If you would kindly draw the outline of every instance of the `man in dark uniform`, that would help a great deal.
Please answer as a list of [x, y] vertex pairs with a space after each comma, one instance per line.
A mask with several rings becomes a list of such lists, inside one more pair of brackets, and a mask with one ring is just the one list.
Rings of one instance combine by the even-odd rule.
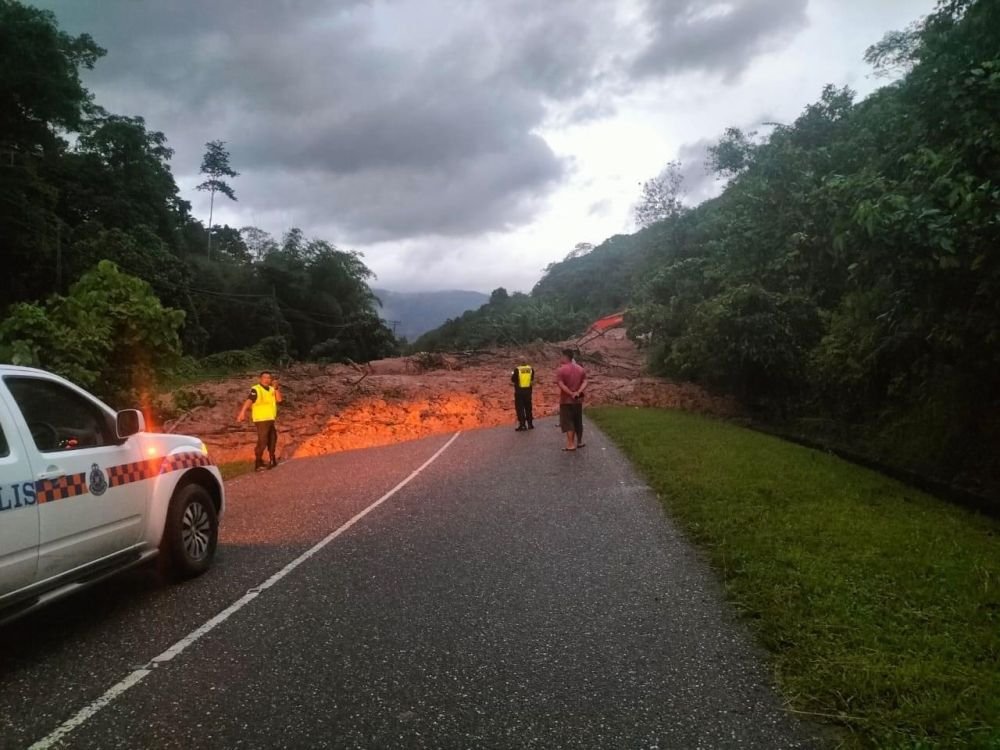
[[522, 365], [515, 368], [511, 375], [511, 381], [514, 387], [514, 398], [515, 408], [518, 424], [516, 431], [524, 431], [533, 428], [532, 391], [534, 374], [532, 366]]
[[275, 425], [278, 405], [284, 399], [278, 388], [278, 379], [272, 377], [270, 372], [265, 371], [261, 373], [259, 383], [253, 386], [237, 417], [237, 421], [242, 423], [248, 409], [251, 410], [251, 417], [257, 431], [257, 442], [255, 448], [255, 471], [264, 468], [263, 454], [265, 449], [269, 452], [269, 467], [272, 468], [277, 465], [276, 453], [277, 433]]

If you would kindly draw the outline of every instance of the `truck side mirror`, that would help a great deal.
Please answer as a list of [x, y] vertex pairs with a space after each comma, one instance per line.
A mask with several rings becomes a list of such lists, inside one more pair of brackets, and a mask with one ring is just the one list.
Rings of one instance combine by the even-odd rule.
[[116, 429], [117, 435], [120, 440], [124, 440], [131, 436], [145, 431], [146, 427], [144, 417], [141, 411], [132, 409], [119, 411], [116, 416]]

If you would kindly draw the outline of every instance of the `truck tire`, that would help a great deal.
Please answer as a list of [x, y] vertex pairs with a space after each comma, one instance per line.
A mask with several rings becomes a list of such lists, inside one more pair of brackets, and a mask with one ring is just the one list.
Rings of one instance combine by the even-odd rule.
[[177, 490], [171, 500], [161, 543], [161, 558], [166, 567], [165, 572], [174, 579], [187, 579], [203, 574], [211, 565], [218, 540], [218, 517], [212, 498], [207, 490], [199, 484], [191, 483]]

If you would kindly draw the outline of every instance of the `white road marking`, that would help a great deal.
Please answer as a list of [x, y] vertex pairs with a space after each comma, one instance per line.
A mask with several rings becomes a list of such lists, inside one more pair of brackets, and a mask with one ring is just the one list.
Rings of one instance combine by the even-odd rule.
[[224, 622], [321, 550], [408, 484], [450, 447], [461, 433], [457, 432], [426, 461], [388, 492], [358, 513], [319, 542], [286, 565], [281, 569], [189, 634], [175, 643], [142, 667], [135, 670], [109, 689], [105, 693], [64, 722], [48, 735], [31, 745], [29, 750], [47, 750], [54, 747], [72, 732], [154, 671], [157, 666], [173, 659], [202, 637]]

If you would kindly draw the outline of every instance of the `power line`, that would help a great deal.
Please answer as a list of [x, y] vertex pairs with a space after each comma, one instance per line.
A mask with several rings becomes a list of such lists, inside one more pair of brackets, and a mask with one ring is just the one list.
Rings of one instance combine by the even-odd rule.
[[325, 317], [340, 320], [340, 317], [329, 313], [302, 310], [288, 306], [269, 295], [241, 294], [219, 292], [191, 287], [191, 292], [206, 294], [227, 300], [234, 303], [246, 306], [259, 307], [258, 303], [253, 302], [249, 299], [264, 300], [272, 300], [278, 311], [282, 313], [294, 313], [300, 318], [316, 325], [332, 329], [344, 329], [363, 325], [366, 321], [354, 321], [333, 323], [328, 320], [318, 320], [317, 317]]
[[[237, 293], [233, 292], [222, 292], [195, 287], [185, 286], [172, 281], [164, 280], [158, 280], [159, 285], [168, 287], [177, 292], [190, 292], [209, 295], [247, 306], [258, 306], [254, 303], [250, 303], [250, 299], [265, 300], [273, 300], [278, 308], [308, 316], [316, 315], [333, 317], [332, 314], [299, 310], [285, 306], [276, 300], [272, 295], [266, 294]], [[123, 268], [126, 272], [141, 278], [142, 274], [135, 269]], [[123, 267], [121, 263], [114, 261], [119, 267]], [[355, 323], [341, 325], [355, 325]]]
[[196, 287], [188, 287], [189, 291], [217, 296], [237, 298], [257, 298], [270, 299], [272, 295], [256, 294], [230, 293], [228, 292], [219, 292], [212, 290], [201, 289]]
[[341, 316], [315, 311], [305, 311], [285, 305], [270, 295], [234, 294], [200, 289], [192, 287], [190, 291], [228, 299], [238, 304], [251, 305], [245, 298], [273, 300], [275, 305], [280, 312], [287, 312], [294, 313], [315, 324], [332, 328], [347, 328], [361, 325], [366, 321], [354, 321], [343, 323], [332, 323], [328, 321], [317, 320], [316, 317], [325, 317], [339, 320]]

